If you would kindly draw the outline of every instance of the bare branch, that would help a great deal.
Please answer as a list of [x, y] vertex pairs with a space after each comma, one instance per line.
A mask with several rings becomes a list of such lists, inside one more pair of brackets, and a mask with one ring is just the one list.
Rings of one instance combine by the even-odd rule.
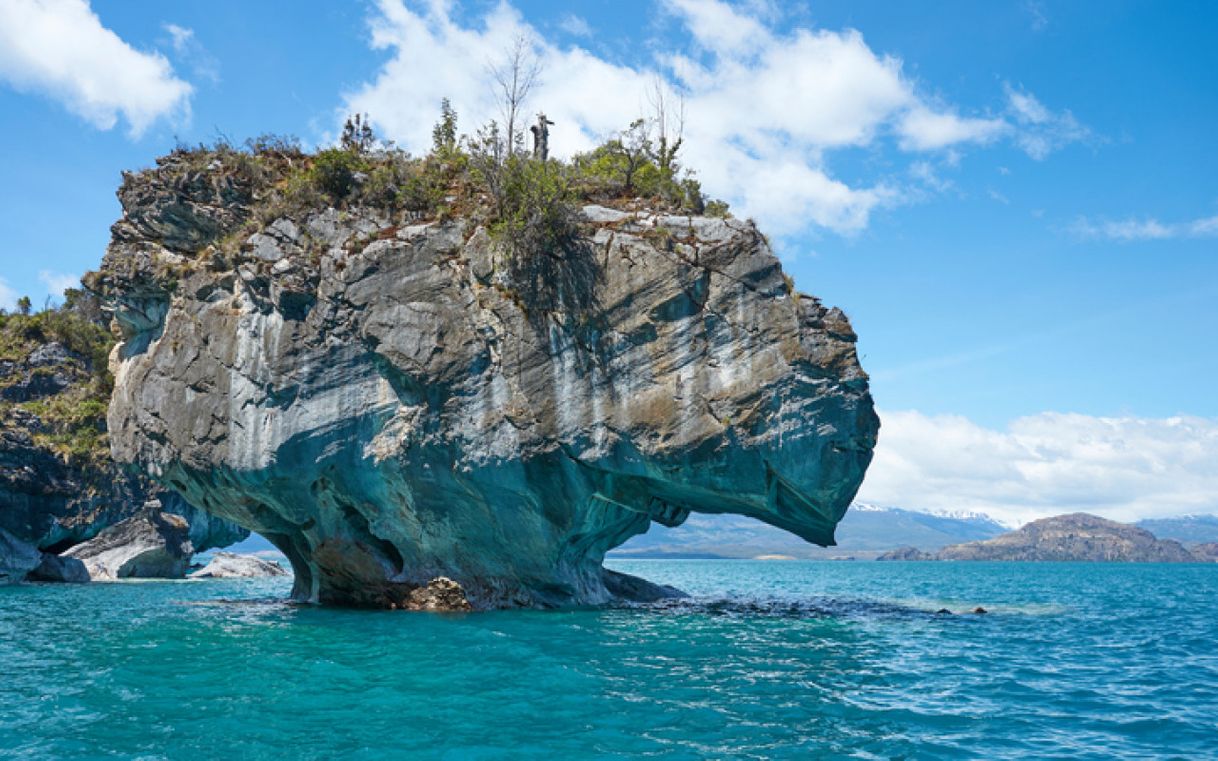
[[657, 73], [653, 79], [648, 98], [652, 113], [652, 121], [655, 126], [657, 135], [657, 148], [656, 155], [657, 163], [661, 170], [670, 175], [676, 171], [675, 157], [682, 144], [685, 120], [685, 102], [684, 95], [680, 94], [675, 114], [672, 110], [668, 86]]
[[506, 131], [507, 153], [510, 157], [523, 144], [523, 130], [520, 124], [524, 104], [539, 80], [541, 65], [532, 45], [524, 36], [518, 36], [510, 49], [505, 52], [500, 63], [489, 65], [489, 72], [496, 85], [496, 95]]

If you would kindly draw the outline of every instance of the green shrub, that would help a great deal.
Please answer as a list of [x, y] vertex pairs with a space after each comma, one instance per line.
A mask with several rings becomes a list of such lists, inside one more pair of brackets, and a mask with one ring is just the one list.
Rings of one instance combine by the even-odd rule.
[[310, 178], [315, 186], [335, 203], [341, 202], [349, 196], [355, 187], [355, 175], [368, 169], [367, 162], [356, 152], [338, 148], [330, 148], [318, 152], [314, 159], [310, 174]]
[[557, 256], [568, 250], [579, 234], [578, 211], [565, 168], [557, 161], [542, 161], [514, 154], [503, 164], [498, 216], [490, 228], [492, 235], [500, 240], [508, 256], [514, 260], [539, 256]]

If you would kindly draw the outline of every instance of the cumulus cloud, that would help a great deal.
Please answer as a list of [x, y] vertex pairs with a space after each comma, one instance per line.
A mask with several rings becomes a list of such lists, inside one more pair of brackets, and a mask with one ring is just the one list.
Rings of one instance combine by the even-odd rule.
[[140, 135], [158, 118], [187, 115], [192, 86], [177, 77], [168, 61], [158, 53], [137, 51], [102, 24], [85, 0], [4, 0], [0, 5], [0, 79], [18, 90], [45, 94], [99, 129], [111, 129], [122, 116], [134, 137]]
[[930, 416], [912, 411], [884, 413], [879, 447], [859, 497], [864, 501], [917, 508], [976, 509], [1012, 524], [1066, 512], [1085, 511], [1125, 522], [1148, 517], [1218, 512], [1218, 419], [1179, 417], [1161, 419], [1095, 417], [1078, 414], [1045, 413], [1017, 419], [1004, 430], [987, 429], [957, 415]]
[[[543, 66], [542, 79], [530, 101], [557, 123], [550, 146], [559, 156], [590, 148], [647, 110], [646, 89], [657, 77], [685, 98], [685, 157], [710, 193], [727, 198], [741, 215], [754, 216], [774, 235], [797, 233], [814, 226], [847, 234], [865, 228], [876, 209], [914, 199], [899, 177], [858, 182], [831, 175], [825, 157], [828, 151], [891, 142], [908, 152], [945, 151], [967, 144], [986, 144], [1007, 136], [1020, 142], [1027, 131], [1050, 134], [1061, 119], [1023, 122], [1014, 110], [998, 116], [971, 116], [922, 96], [897, 57], [876, 53], [859, 32], [800, 29], [778, 33], [764, 20], [774, 15], [717, 0], [663, 0], [662, 6], [681, 26], [687, 38], [638, 68], [606, 60], [577, 46], [563, 47], [544, 38], [508, 2], [500, 2], [480, 18], [464, 24], [452, 16], [450, 3], [405, 4], [403, 0], [380, 0], [370, 22], [372, 47], [392, 54], [374, 79], [345, 96], [345, 111], [367, 112], [386, 135], [416, 153], [429, 147], [431, 126], [441, 98], [449, 97], [467, 129], [494, 116], [497, 111], [486, 68], [519, 36], [530, 40]], [[1018, 91], [1025, 109], [1031, 95]]]
[[1090, 239], [1100, 239], [1127, 242], [1189, 238], [1202, 238], [1218, 236], [1218, 214], [1183, 222], [1165, 223], [1151, 217], [1141, 218], [1128, 218], [1120, 220], [1094, 220], [1084, 217], [1078, 218], [1069, 230], [1079, 237]]
[[38, 277], [47, 289], [47, 294], [56, 300], [62, 300], [64, 293], [67, 289], [80, 287], [80, 277], [72, 274], [46, 270], [39, 271]]

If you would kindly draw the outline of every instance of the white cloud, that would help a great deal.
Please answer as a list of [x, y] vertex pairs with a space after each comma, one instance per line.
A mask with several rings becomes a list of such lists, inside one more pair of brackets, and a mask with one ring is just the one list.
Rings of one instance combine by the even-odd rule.
[[1155, 516], [1218, 512], [1218, 419], [1176, 417], [1163, 419], [1094, 417], [1078, 414], [1044, 413], [1015, 420], [1004, 430], [990, 430], [959, 416], [929, 416], [909, 411], [884, 413], [879, 446], [859, 497], [864, 501], [917, 508], [977, 509], [1012, 524], [1078, 510], [1126, 521]]
[[193, 30], [170, 23], [166, 23], [162, 27], [170, 34], [174, 51], [180, 53], [188, 49], [191, 44], [194, 44], [194, 34]]
[[934, 150], [966, 142], [983, 143], [991, 142], [1008, 130], [1009, 126], [1003, 119], [963, 118], [949, 112], [935, 112], [921, 105], [906, 112], [898, 127], [902, 146], [908, 150]]
[[754, 19], [740, 14], [728, 4], [717, 0], [666, 0], [669, 9], [683, 18], [695, 39], [706, 48], [718, 55], [747, 54], [769, 40], [771, 35], [764, 26]]
[[1024, 10], [1028, 15], [1031, 28], [1037, 32], [1042, 31], [1048, 26], [1049, 20], [1043, 3], [1035, 0], [1030, 0], [1024, 4]]
[[46, 94], [99, 129], [111, 129], [121, 116], [127, 122], [131, 135], [138, 136], [159, 118], [187, 115], [192, 86], [177, 77], [168, 61], [158, 53], [137, 51], [102, 24], [85, 0], [5, 0], [0, 3], [0, 78], [18, 90]]
[[170, 44], [176, 57], [179, 62], [189, 66], [195, 77], [217, 84], [220, 80], [218, 60], [207, 51], [197, 39], [193, 30], [173, 23], [165, 23], [162, 28], [170, 35]]
[[2, 278], [0, 278], [0, 309], [10, 311], [15, 309], [18, 297], [18, 293]]
[[575, 14], [567, 14], [559, 23], [559, 28], [571, 35], [578, 37], [590, 37], [593, 31], [591, 27], [585, 19]]
[[[466, 131], [497, 114], [486, 68], [520, 35], [532, 41], [543, 64], [542, 79], [531, 99], [530, 109], [544, 109], [555, 124], [550, 147], [560, 156], [591, 147], [647, 110], [646, 89], [658, 74], [686, 99], [685, 158], [711, 194], [726, 197], [741, 216], [754, 216], [770, 233], [781, 236], [817, 226], [848, 234], [866, 227], [875, 209], [917, 198], [896, 179], [853, 182], [830, 174], [824, 154], [835, 149], [871, 146], [894, 138], [904, 151], [939, 151], [949, 162], [958, 158], [954, 147], [1024, 135], [1005, 117], [971, 117], [922, 97], [897, 58], [872, 51], [858, 31], [799, 30], [777, 33], [763, 20], [773, 15], [716, 0], [663, 0], [663, 6], [683, 27], [689, 38], [640, 68], [607, 61], [579, 47], [563, 47], [546, 40], [508, 2], [500, 2], [480, 18], [463, 25], [452, 16], [450, 3], [436, 1], [407, 6], [402, 0], [380, 0], [370, 22], [372, 47], [392, 54], [374, 79], [346, 95], [344, 112], [367, 112], [382, 132], [410, 151], [423, 152], [430, 146], [430, 132], [441, 98], [450, 97]], [[1043, 124], [1031, 125], [1041, 134], [1050, 128]]]
[[38, 276], [39, 280], [45, 285], [48, 295], [57, 300], [63, 300], [64, 290], [80, 287], [80, 277], [76, 275], [46, 270], [41, 270]]
[[1185, 222], [1165, 223], [1150, 217], [1140, 219], [1130, 218], [1119, 220], [1092, 220], [1082, 216], [1070, 227], [1070, 231], [1081, 238], [1112, 240], [1122, 242], [1128, 242], [1190, 238], [1202, 238], [1218, 236], [1218, 214]]
[[1008, 102], [1007, 109], [1013, 122], [1012, 131], [1014, 142], [1034, 160], [1043, 160], [1053, 152], [1069, 144], [1088, 140], [1091, 136], [1090, 130], [1080, 123], [1069, 111], [1053, 112], [1030, 93], [1015, 88], [1008, 83], [1004, 87]]

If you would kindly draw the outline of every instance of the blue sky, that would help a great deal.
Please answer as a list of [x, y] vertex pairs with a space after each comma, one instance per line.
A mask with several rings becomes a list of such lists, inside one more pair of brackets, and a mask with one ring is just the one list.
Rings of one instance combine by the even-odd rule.
[[114, 194], [122, 170], [144, 167], [176, 144], [270, 132], [298, 134], [308, 145], [330, 141], [348, 110], [367, 110], [383, 134], [417, 148], [434, 122], [440, 94], [452, 97], [467, 127], [493, 115], [485, 68], [517, 33], [532, 38], [547, 69], [533, 105], [553, 115], [558, 150], [583, 148], [643, 110], [645, 86], [656, 76], [687, 97], [687, 157], [707, 187], [766, 228], [798, 287], [848, 311], [860, 335], [860, 350], [887, 425], [863, 497], [918, 506], [979, 508], [1021, 517], [1077, 506], [1119, 517], [1218, 510], [1218, 350], [1218, 140], [1218, 9], [1207, 3], [938, 2], [934, 3], [657, 0], [606, 3], [234, 2], [147, 3], [116, 0], [0, 1], [0, 128], [9, 138], [0, 150], [0, 304], [27, 293], [37, 302], [98, 263], [119, 210]]

